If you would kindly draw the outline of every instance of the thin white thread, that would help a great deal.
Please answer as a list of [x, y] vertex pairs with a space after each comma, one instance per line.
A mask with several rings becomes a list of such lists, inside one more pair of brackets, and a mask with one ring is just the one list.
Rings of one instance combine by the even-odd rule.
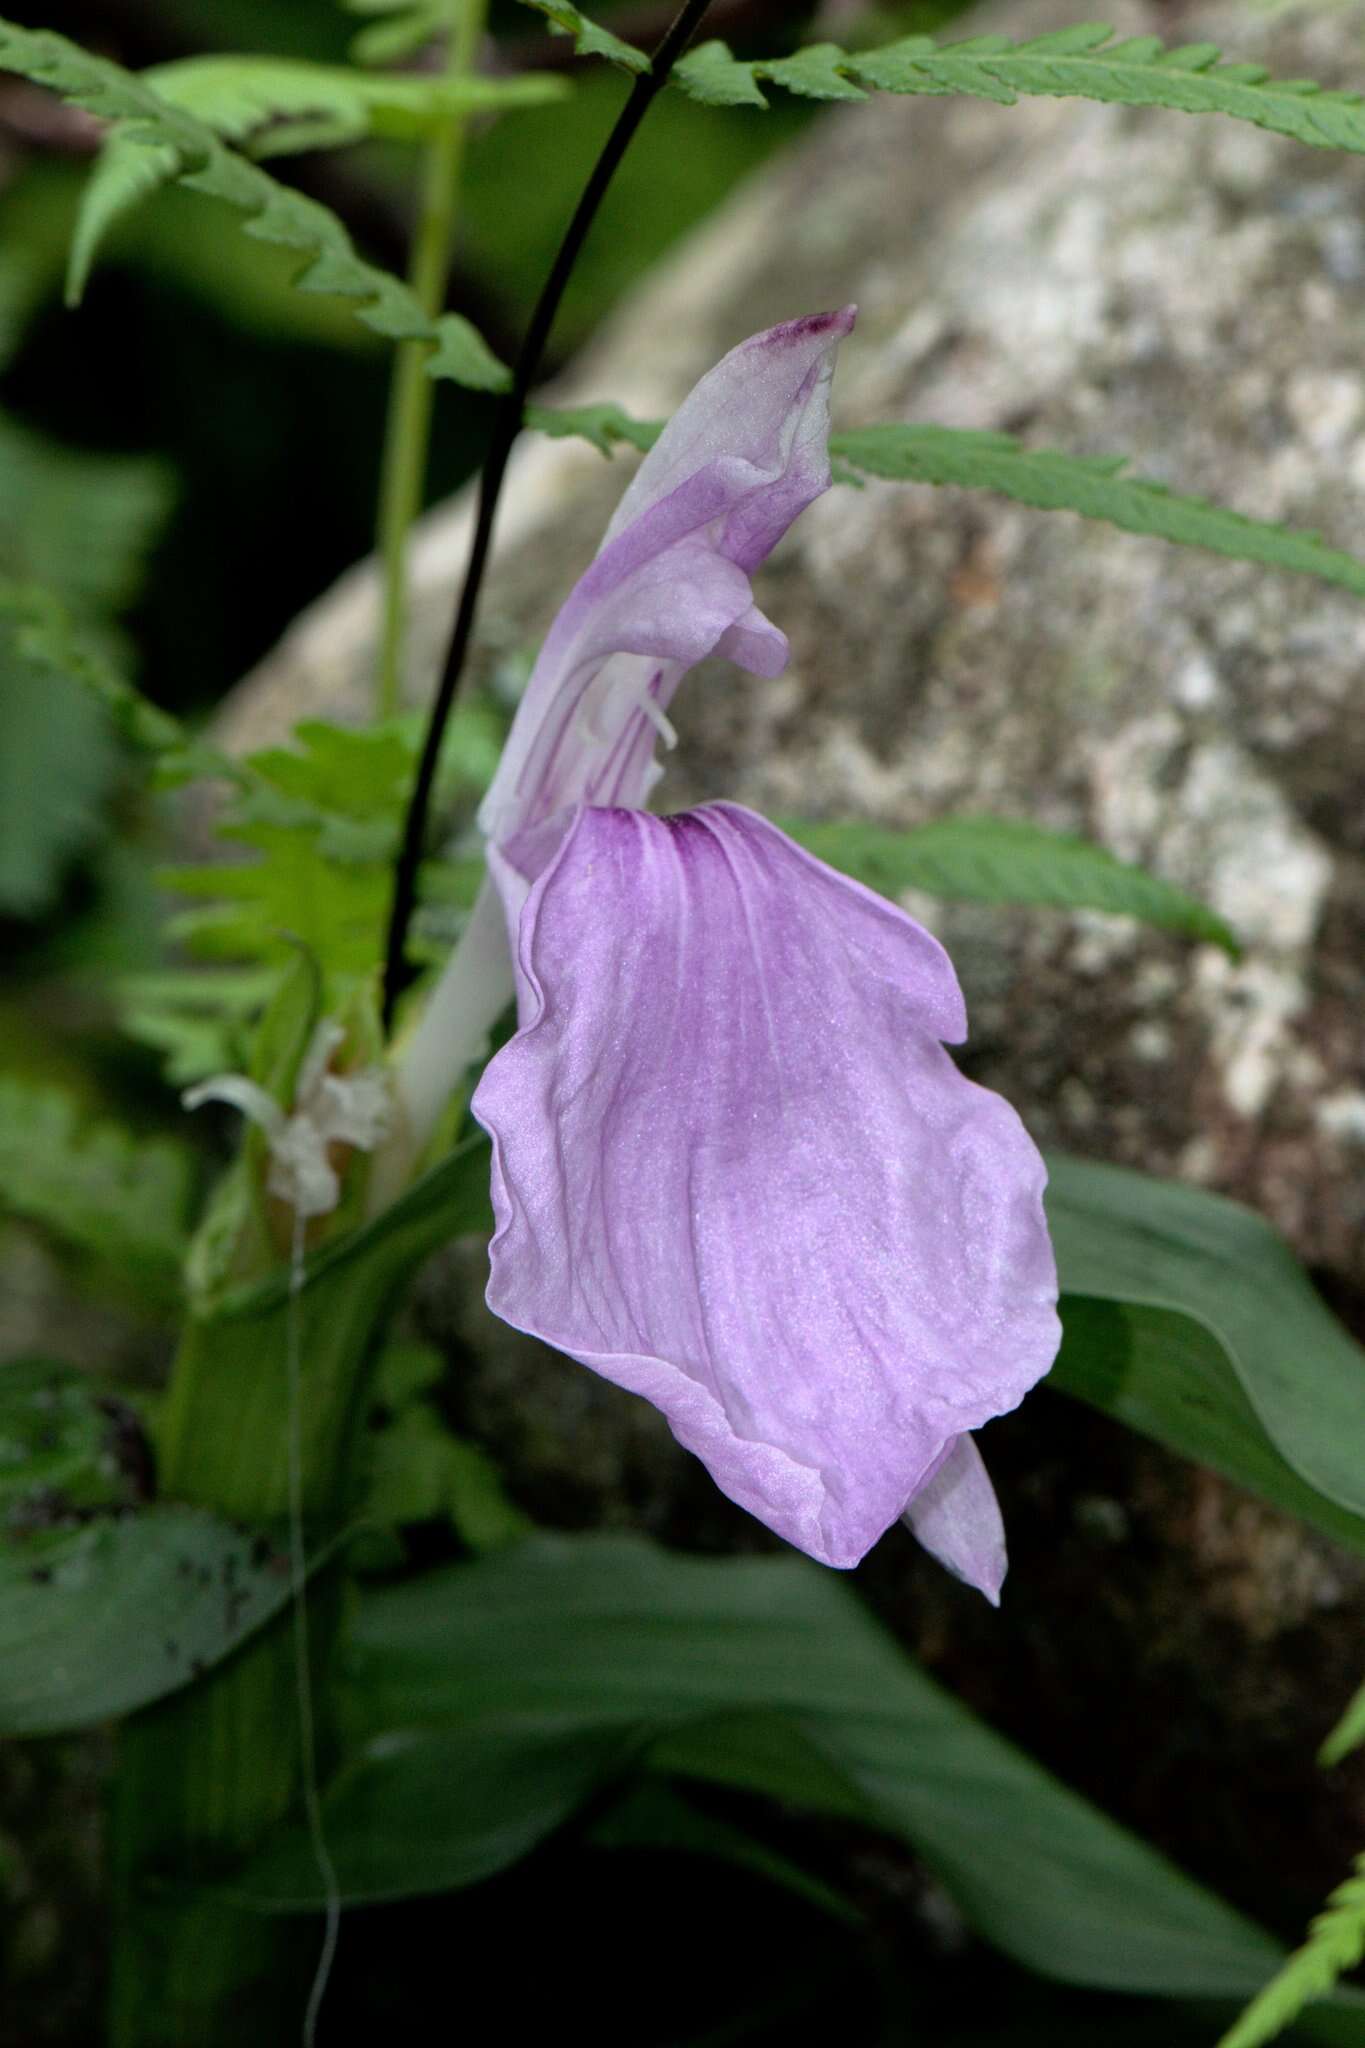
[[325, 1915], [323, 1940], [302, 2024], [302, 2048], [315, 2048], [319, 2013], [336, 1958], [342, 1904], [338, 1876], [325, 1840], [317, 1770], [316, 1733], [312, 1697], [312, 1675], [306, 1600], [307, 1566], [303, 1512], [301, 1360], [302, 1342], [301, 1298], [305, 1274], [304, 1250], [307, 1219], [297, 1209], [294, 1215], [286, 1335], [288, 1423], [287, 1438], [291, 1604], [299, 1717], [301, 1774], [307, 1830], [323, 1892]]

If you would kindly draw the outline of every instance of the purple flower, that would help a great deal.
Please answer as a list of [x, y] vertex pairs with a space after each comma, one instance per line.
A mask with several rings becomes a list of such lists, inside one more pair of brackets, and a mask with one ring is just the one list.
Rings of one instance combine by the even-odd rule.
[[1011, 1107], [961, 1076], [943, 1046], [966, 1036], [964, 1001], [938, 941], [893, 905], [815, 860], [758, 815], [726, 802], [663, 818], [644, 813], [669, 702], [688, 666], [715, 652], [766, 678], [783, 668], [786, 640], [754, 606], [748, 578], [800, 511], [828, 485], [828, 388], [836, 345], [853, 323], [849, 311], [790, 322], [741, 344], [697, 386], [637, 473], [594, 561], [550, 629], [481, 817], [513, 949], [520, 1030], [486, 1067], [472, 1109], [492, 1137], [495, 1232], [488, 1300], [499, 1315], [654, 1403], [727, 1494], [792, 1543], [832, 1566], [852, 1566], [899, 1516], [948, 1567], [996, 1600], [1006, 1565], [1000, 1510], [970, 1432], [1015, 1405], [1050, 1366], [1058, 1341], [1055, 1271], [1042, 1211], [1043, 1163]]

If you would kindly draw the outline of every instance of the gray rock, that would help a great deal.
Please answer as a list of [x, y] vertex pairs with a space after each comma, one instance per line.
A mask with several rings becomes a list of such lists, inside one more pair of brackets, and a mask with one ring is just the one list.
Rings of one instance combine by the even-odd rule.
[[[672, 807], [723, 795], [769, 810], [915, 823], [958, 811], [997, 811], [1083, 832], [1203, 896], [1235, 922], [1247, 949], [1239, 964], [1106, 918], [912, 905], [949, 943], [970, 998], [972, 1073], [1009, 1095], [1042, 1140], [1208, 1184], [1255, 1204], [1326, 1274], [1347, 1313], [1365, 1301], [1365, 684], [1365, 609], [1323, 587], [972, 494], [878, 485], [828, 493], [760, 576], [759, 600], [792, 638], [792, 665], [775, 685], [712, 666], [692, 679], [675, 706], [681, 741], [660, 795]], [[856, 299], [862, 311], [835, 388], [839, 424], [908, 419], [1013, 431], [1037, 447], [1128, 454], [1147, 477], [1354, 544], [1365, 500], [1365, 165], [1223, 121], [1050, 101], [1019, 105], [883, 100], [831, 114], [644, 284], [557, 393], [662, 414], [727, 345], [776, 318]], [[1043, 1398], [999, 1436], [1017, 1546], [1030, 1560], [1011, 1635], [986, 1635], [956, 1596], [888, 1543], [871, 1571], [883, 1603], [958, 1682], [1192, 1862], [1228, 1879], [1259, 1863], [1305, 1900], [1349, 1846], [1302, 1764], [1353, 1679], [1361, 1574], [1300, 1530]], [[695, 1496], [661, 1429], [605, 1389], [525, 1346], [494, 1346], [450, 1265], [426, 1294], [426, 1322], [482, 1362], [457, 1398], [466, 1419], [496, 1435], [509, 1427], [541, 1476], [586, 1471], [599, 1518], [631, 1513], [676, 1535]], [[591, 554], [626, 473], [578, 445], [542, 443], [520, 455], [479, 635], [483, 669], [524, 655]], [[362, 716], [374, 639], [374, 572], [361, 567], [311, 610], [238, 696], [226, 728], [235, 745], [273, 740], [308, 712]], [[1208, 37], [1287, 76], [1359, 80], [1363, 8], [1264, 17], [1239, 9], [1181, 11], [1176, 40]], [[414, 693], [429, 681], [469, 528], [459, 504], [428, 522], [415, 561]], [[1120, 1764], [1078, 1765], [1069, 1736], [1109, 1712], [1141, 1742], [1152, 1717], [1185, 1730], [1136, 1789]], [[1297, 1764], [1281, 1837], [1240, 1846], [1248, 1772]], [[1212, 1788], [1214, 1758], [1229, 1772], [1218, 1847], [1189, 1834], [1181, 1776]], [[1020, 36], [1075, 17], [1051, 0], [1003, 9], [998, 25]], [[1170, 9], [1123, 6], [1120, 28], [1171, 34]], [[1223, 1689], [1239, 1694], [1237, 1741], [1218, 1718]], [[1284, 1680], [1291, 1642], [1314, 1694]], [[1055, 1660], [1067, 1608], [1085, 1619]]]

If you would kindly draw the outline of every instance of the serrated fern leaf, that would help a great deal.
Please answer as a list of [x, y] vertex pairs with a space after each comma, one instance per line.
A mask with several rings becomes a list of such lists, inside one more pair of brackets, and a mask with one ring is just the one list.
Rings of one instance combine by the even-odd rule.
[[1313, 1920], [1305, 1943], [1296, 1950], [1221, 2039], [1217, 2048], [1259, 2048], [1282, 2033], [1310, 2002], [1331, 1991], [1343, 1974], [1357, 1966], [1365, 1953], [1365, 1857], [1357, 1857], [1352, 1876], [1332, 1893], [1323, 1911]]
[[282, 184], [222, 142], [207, 126], [155, 94], [141, 79], [52, 32], [27, 29], [0, 18], [0, 66], [43, 85], [100, 118], [120, 123], [126, 140], [173, 154], [177, 181], [247, 214], [246, 231], [261, 240], [296, 251], [307, 260], [296, 282], [297, 289], [328, 293], [356, 302], [356, 317], [389, 339], [429, 341], [428, 373], [480, 389], [504, 389], [509, 375], [469, 322], [451, 313], [429, 320], [406, 284], [359, 258], [343, 225], [325, 206]]
[[963, 816], [900, 832], [860, 822], [781, 821], [784, 831], [819, 858], [888, 896], [913, 888], [944, 898], [984, 903], [1096, 910], [1127, 916], [1182, 937], [1216, 943], [1235, 956], [1238, 942], [1225, 921], [1177, 887], [1083, 839], [1053, 832], [1023, 820]]
[[[1263, 521], [1126, 473], [1126, 457], [1072, 456], [1053, 450], [1031, 450], [1008, 434], [935, 425], [890, 424], [833, 434], [829, 442], [833, 483], [861, 485], [865, 478], [990, 490], [1036, 509], [1069, 511], [1128, 531], [1313, 578], [1365, 597], [1365, 560], [1329, 546], [1313, 533]], [[613, 403], [572, 408], [528, 407], [526, 425], [555, 437], [581, 436], [607, 456], [620, 444], [648, 451], [662, 431], [662, 422], [636, 420]]]
[[[505, 79], [374, 75], [307, 62], [248, 56], [193, 57], [138, 73], [143, 85], [223, 138], [261, 156], [356, 142], [371, 134], [419, 141], [452, 111], [502, 111], [545, 103], [566, 93], [566, 82], [544, 73]], [[73, 234], [67, 280], [67, 303], [77, 303], [84, 290], [98, 247], [117, 220], [177, 175], [180, 159], [175, 148], [130, 137], [116, 128], [101, 151], [85, 187]]]
[[1236, 118], [1315, 147], [1365, 152], [1365, 105], [1356, 93], [1325, 90], [1308, 80], [1273, 80], [1262, 65], [1222, 62], [1217, 47], [1206, 43], [1168, 48], [1151, 35], [1115, 41], [1112, 28], [1088, 22], [1019, 43], [998, 34], [941, 44], [927, 35], [910, 36], [876, 50], [850, 53], [825, 43], [785, 59], [739, 61], [722, 42], [712, 41], [690, 53], [674, 68], [673, 79], [694, 98], [711, 105], [766, 105], [765, 82], [812, 98], [855, 97], [876, 90], [905, 95], [969, 95], [1009, 105], [1021, 97], [1067, 97]]
[[584, 56], [600, 56], [634, 74], [647, 73], [651, 63], [646, 54], [592, 21], [577, 8], [563, 0], [520, 0], [520, 4], [527, 6], [548, 19], [555, 31], [572, 37], [578, 54]]
[[63, 1089], [32, 1086], [12, 1076], [0, 1078], [0, 1209], [39, 1224], [68, 1244], [168, 1276], [178, 1265], [185, 1247], [193, 1174], [191, 1153], [169, 1138], [139, 1139], [114, 1124], [86, 1119]]
[[1365, 1684], [1353, 1697], [1339, 1721], [1325, 1739], [1318, 1753], [1318, 1762], [1325, 1767], [1334, 1766], [1365, 1744]]
[[[423, 730], [415, 716], [355, 731], [312, 720], [296, 728], [293, 746], [261, 750], [236, 766], [236, 785], [218, 835], [252, 857], [164, 868], [158, 879], [190, 904], [171, 921], [170, 936], [209, 971], [201, 976], [139, 977], [124, 985], [125, 1021], [138, 1037], [164, 1050], [176, 1080], [196, 1069], [222, 1071], [208, 1064], [214, 1047], [239, 1037], [300, 945], [325, 967], [329, 1009], [371, 974], [379, 958], [391, 893], [391, 870]], [[496, 764], [501, 734], [490, 729], [488, 707], [473, 699], [459, 707], [448, 729], [438, 781], [438, 800], [470, 809]], [[433, 861], [423, 871], [421, 894], [468, 907], [460, 869]]]
[[1315, 535], [1258, 520], [1125, 474], [1123, 457], [1072, 456], [1049, 450], [1032, 450], [1005, 434], [928, 425], [884, 425], [832, 436], [831, 454], [859, 471], [884, 479], [989, 489], [1039, 509], [1070, 511], [1142, 534], [1295, 573], [1307, 574], [1365, 597], [1365, 561], [1326, 545]]

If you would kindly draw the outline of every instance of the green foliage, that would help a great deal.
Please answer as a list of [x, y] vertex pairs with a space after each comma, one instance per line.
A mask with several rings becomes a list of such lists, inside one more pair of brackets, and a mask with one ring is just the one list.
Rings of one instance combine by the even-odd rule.
[[102, 706], [114, 728], [135, 749], [156, 758], [167, 780], [181, 780], [191, 775], [233, 775], [232, 765], [212, 748], [192, 737], [178, 721], [149, 702], [110, 660], [100, 637], [75, 619], [50, 588], [12, 582], [0, 576], [0, 628], [13, 634], [17, 656], [26, 666], [41, 673], [51, 687], [60, 688], [63, 682], [76, 686], [93, 702]]
[[1259, 2048], [1283, 2032], [1308, 2004], [1328, 1993], [1344, 1973], [1357, 1967], [1365, 1953], [1365, 1857], [1357, 1857], [1353, 1875], [1331, 1894], [1325, 1908], [1311, 1923], [1308, 1938], [1250, 2004], [1233, 2027], [1222, 2038], [1217, 2048]]
[[[173, 917], [168, 932], [202, 968], [127, 977], [121, 984], [126, 1029], [167, 1053], [170, 1077], [181, 1083], [245, 1065], [246, 1034], [285, 967], [301, 946], [325, 974], [324, 1006], [333, 1013], [357, 984], [369, 979], [380, 956], [391, 891], [391, 870], [422, 735], [420, 718], [406, 717], [355, 731], [312, 720], [297, 727], [294, 747], [267, 749], [228, 765], [233, 789], [217, 834], [229, 851], [223, 860], [165, 867], [159, 881], [195, 905]], [[448, 729], [438, 781], [438, 804], [467, 811], [495, 767], [502, 722], [486, 703], [471, 699], [458, 709]], [[463, 911], [472, 899], [468, 864], [432, 861], [422, 874], [422, 897]], [[233, 856], [233, 846], [255, 857]]]
[[588, 1831], [594, 1848], [653, 1849], [704, 1857], [745, 1868], [799, 1896], [822, 1912], [849, 1925], [857, 1925], [864, 1916], [849, 1900], [746, 1831], [701, 1810], [662, 1780], [655, 1779], [642, 1783], [617, 1800]]
[[160, 1054], [166, 1080], [178, 1089], [217, 1074], [245, 1071], [250, 1061], [256, 1023], [280, 980], [277, 963], [237, 968], [176, 968], [122, 975], [114, 989], [122, 1026], [130, 1037]]
[[37, 1223], [69, 1245], [93, 1252], [171, 1289], [184, 1251], [193, 1174], [190, 1153], [169, 1138], [140, 1139], [113, 1124], [84, 1118], [71, 1097], [58, 1088], [32, 1088], [17, 1078], [0, 1076], [0, 1208]]
[[583, 437], [608, 458], [617, 444], [629, 445], [644, 453], [652, 447], [662, 431], [662, 423], [637, 421], [613, 401], [574, 408], [527, 407], [524, 420], [525, 425], [555, 438]]
[[351, 43], [349, 54], [356, 63], [375, 65], [396, 63], [451, 32], [464, 0], [342, 0], [342, 5], [352, 14], [377, 17], [371, 26], [361, 31]]
[[926, 425], [883, 425], [833, 435], [830, 453], [859, 471], [888, 480], [989, 489], [1039, 509], [1072, 511], [1126, 530], [1301, 574], [1365, 595], [1365, 561], [1325, 545], [1317, 536], [1247, 517], [1227, 509], [1124, 474], [1126, 457], [1072, 456], [1049, 450], [1031, 450], [1007, 434]]
[[1206, 43], [1167, 48], [1153, 35], [1113, 41], [1113, 30], [1101, 24], [1079, 24], [1023, 42], [992, 34], [943, 45], [924, 35], [909, 36], [878, 50], [848, 53], [826, 43], [779, 60], [736, 61], [723, 42], [708, 42], [681, 60], [672, 76], [689, 95], [711, 105], [767, 105], [760, 82], [776, 83], [793, 93], [814, 98], [859, 98], [874, 90], [910, 95], [971, 95], [1009, 106], [1021, 96], [1076, 97], [1125, 105], [1227, 115], [1316, 147], [1365, 152], [1365, 108], [1358, 94], [1323, 90], [1309, 80], [1274, 81], [1262, 65], [1221, 62], [1218, 48]]
[[[836, 433], [829, 438], [834, 482], [859, 485], [865, 475], [892, 481], [988, 490], [1038, 509], [1071, 512], [1127, 530], [1296, 574], [1300, 573], [1365, 596], [1365, 561], [1326, 544], [1315, 534], [1256, 519], [1125, 473], [1127, 458], [1120, 456], [1073, 456], [1053, 450], [1032, 450], [1008, 434], [935, 425], [886, 424]], [[525, 425], [559, 438], [580, 435], [608, 456], [619, 443], [647, 451], [662, 432], [662, 423], [636, 420], [613, 403], [572, 408], [528, 407]]]
[[480, 389], [504, 389], [509, 375], [469, 323], [453, 313], [429, 320], [406, 284], [360, 259], [340, 221], [324, 206], [283, 184], [221, 142], [209, 127], [160, 97], [133, 74], [51, 32], [29, 30], [0, 19], [0, 70], [12, 71], [45, 86], [98, 117], [122, 124], [125, 139], [172, 154], [178, 182], [247, 214], [246, 231], [264, 241], [295, 250], [307, 261], [296, 282], [299, 290], [326, 293], [356, 301], [356, 317], [391, 340], [429, 341], [428, 373]]
[[[1222, 1338], [1189, 1313], [1068, 1292], [1062, 1302], [1063, 1342], [1048, 1385], [1086, 1402], [1188, 1459], [1216, 1471], [1285, 1512], [1297, 1516], [1339, 1544], [1365, 1556], [1365, 1513], [1342, 1506], [1309, 1483], [1288, 1459], [1252, 1403]], [[1312, 1399], [1314, 1372], [1304, 1373], [1306, 1399]]]
[[0, 1365], [0, 1521], [9, 1528], [39, 1526], [57, 1514], [131, 1505], [137, 1491], [121, 1454], [120, 1435], [132, 1412], [101, 1396], [91, 1374], [46, 1359], [24, 1357]]
[[1238, 942], [1224, 921], [1178, 888], [1082, 839], [1050, 831], [1023, 820], [961, 816], [906, 831], [895, 831], [862, 822], [817, 822], [783, 819], [783, 829], [813, 855], [891, 897], [912, 888], [946, 898], [988, 903], [1091, 909], [1129, 916], [1184, 937], [1216, 943], [1235, 956]]
[[[139, 73], [142, 84], [216, 134], [258, 157], [351, 144], [371, 135], [409, 141], [423, 141], [451, 112], [497, 112], [544, 104], [566, 93], [566, 82], [546, 74], [525, 74], [515, 78], [376, 75], [282, 58], [213, 56], [180, 60]], [[68, 304], [79, 302], [100, 243], [115, 223], [135, 205], [180, 174], [181, 156], [175, 148], [115, 130], [104, 146], [87, 183], [72, 239], [67, 284]]]
[[[1021, 1961], [1071, 1982], [1172, 1995], [1227, 1996], [1260, 1979], [1275, 1948], [1268, 1938], [1044, 1772], [926, 1677], [863, 1609], [847, 1581], [794, 1558], [714, 1561], [671, 1555], [635, 1539], [532, 1538], [477, 1562], [368, 1595], [360, 1603], [349, 1652], [351, 1759], [323, 1804], [327, 1837], [343, 1879], [370, 1897], [428, 1890], [523, 1851], [534, 1820], [541, 1832], [638, 1754], [672, 1775], [708, 1778], [871, 1824], [914, 1844], [979, 1931]], [[317, 1882], [302, 1840], [281, 1844], [250, 1880], [255, 1896], [312, 1900]], [[507, 1791], [492, 1801], [493, 1772]]]
[[458, 1437], [447, 1427], [431, 1396], [444, 1371], [442, 1356], [425, 1344], [391, 1344], [380, 1362], [375, 1390], [376, 1418], [370, 1441], [368, 1489], [359, 1515], [364, 1528], [395, 1532], [408, 1525], [444, 1520], [473, 1552], [495, 1549], [530, 1532], [532, 1525], [507, 1497], [496, 1467], [481, 1447]]
[[0, 914], [33, 919], [51, 908], [69, 865], [96, 837], [118, 764], [110, 730], [96, 703], [63, 673], [32, 657], [16, 624], [0, 610]]
[[291, 1587], [285, 1561], [273, 1543], [190, 1507], [154, 1506], [137, 1512], [13, 1534], [0, 1543], [0, 1734], [35, 1735], [87, 1727], [134, 1710], [181, 1687], [231, 1652], [284, 1605]]
[[119, 611], [137, 594], [149, 555], [171, 507], [171, 481], [160, 464], [138, 458], [120, 458], [67, 451], [0, 418], [0, 577], [51, 588], [78, 614], [101, 616]]
[[1333, 1766], [1342, 1761], [1365, 1743], [1365, 1685], [1352, 1698], [1343, 1715], [1321, 1746], [1318, 1760], [1325, 1767]]
[[648, 57], [641, 51], [590, 20], [576, 7], [563, 0], [520, 0], [524, 4], [548, 19], [555, 31], [573, 37], [577, 54], [584, 56], [600, 56], [634, 74], [647, 73], [651, 67]]
[[[1365, 1381], [1365, 1354], [1326, 1308], [1292, 1253], [1263, 1220], [1238, 1204], [1198, 1189], [1055, 1153], [1049, 1159], [1048, 1213], [1063, 1292], [1188, 1318], [1225, 1360], [1257, 1422], [1283, 1461], [1317, 1494], [1354, 1518], [1365, 1517], [1365, 1469], [1359, 1454], [1362, 1385]], [[1177, 1377], [1171, 1386], [1173, 1439], [1179, 1446], [1182, 1423], [1173, 1408], [1199, 1375]]]

